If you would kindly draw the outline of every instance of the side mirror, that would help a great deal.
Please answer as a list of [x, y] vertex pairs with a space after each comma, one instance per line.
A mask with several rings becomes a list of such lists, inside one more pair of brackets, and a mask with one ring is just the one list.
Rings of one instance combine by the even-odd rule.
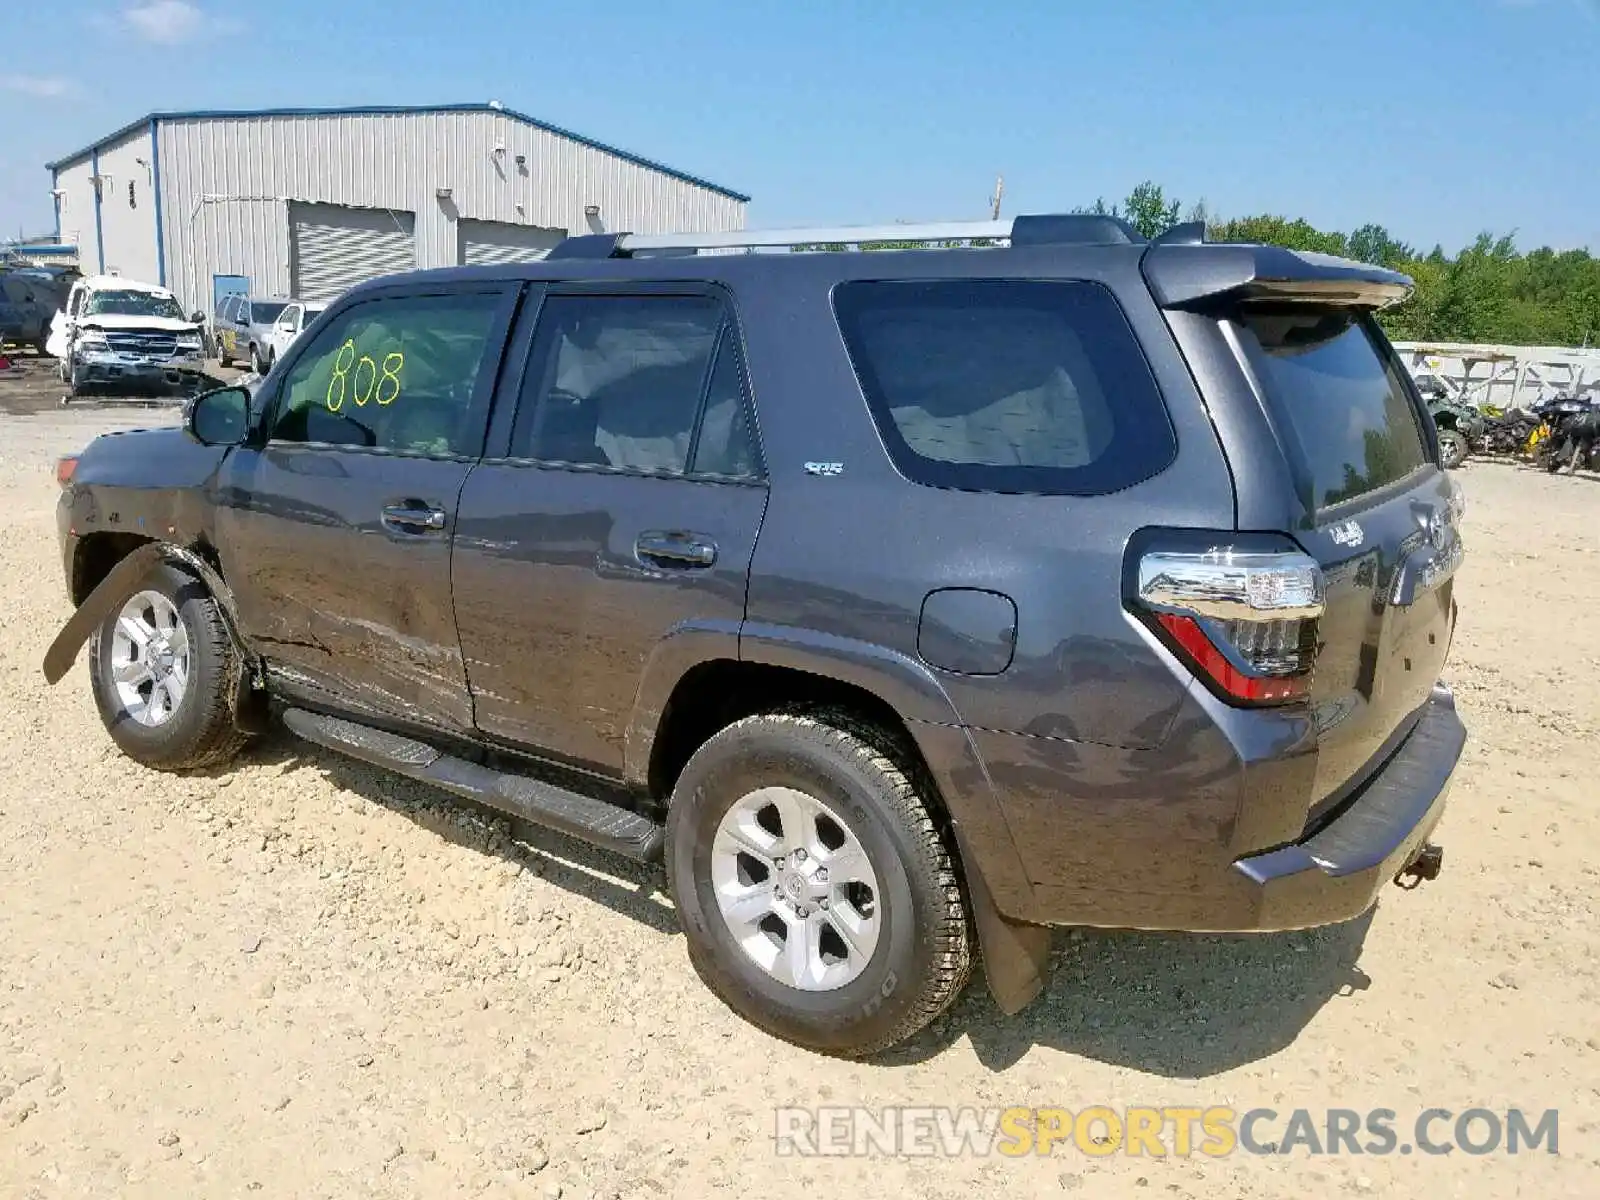
[[205, 446], [231, 446], [241, 444], [248, 436], [250, 425], [250, 393], [242, 387], [224, 387], [201, 393], [190, 400], [184, 411], [183, 428], [192, 439]]
[[206, 317], [203, 311], [197, 310], [190, 315], [190, 320], [197, 325], [203, 325], [206, 321]]

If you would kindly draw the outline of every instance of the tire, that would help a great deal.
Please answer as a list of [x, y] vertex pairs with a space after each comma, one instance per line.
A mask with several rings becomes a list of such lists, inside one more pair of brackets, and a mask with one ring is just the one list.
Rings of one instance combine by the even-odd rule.
[[254, 343], [250, 348], [250, 361], [252, 370], [256, 375], [264, 377], [268, 368], [260, 356], [259, 349]]
[[[732, 1011], [773, 1036], [811, 1050], [846, 1058], [868, 1057], [906, 1040], [943, 1013], [957, 998], [972, 974], [972, 928], [954, 860], [916, 784], [882, 737], [837, 710], [763, 714], [738, 721], [710, 738], [691, 758], [674, 789], [667, 820], [666, 857], [669, 889], [684, 928], [690, 961], [700, 978]], [[795, 887], [798, 853], [768, 860], [725, 852], [729, 844], [750, 847], [750, 834], [730, 844], [725, 824], [761, 805], [760, 790], [782, 802], [761, 810], [769, 821], [754, 834], [768, 837], [774, 821], [785, 835], [766, 846], [780, 850], [804, 839], [814, 847], [803, 868], [835, 862], [837, 879], [813, 887], [835, 890], [828, 904], [807, 892], [805, 908], [767, 890]], [[834, 959], [808, 987], [794, 984], [788, 940], [801, 925], [822, 929], [805, 961], [813, 967]], [[719, 900], [719, 890], [747, 899], [751, 915], [739, 924], [742, 942]], [[873, 888], [844, 879], [846, 853], [864, 855]], [[847, 928], [856, 943], [872, 942], [870, 952], [855, 956], [843, 937]], [[758, 960], [746, 944], [773, 958], [786, 980]], [[818, 819], [796, 823], [793, 814], [809, 807]], [[754, 915], [763, 904], [773, 911], [759, 921]]]
[[[164, 563], [151, 570], [136, 597], [110, 615], [91, 640], [90, 669], [94, 698], [105, 728], [123, 753], [146, 767], [166, 771], [188, 770], [220, 764], [235, 756], [248, 739], [234, 725], [228, 702], [236, 665], [236, 651], [214, 598], [197, 579]], [[119, 664], [129, 666], [129, 638], [117, 636], [119, 622], [141, 598], [154, 596], [166, 600], [183, 632], [188, 654], [181, 696], [164, 718], [148, 710], [143, 719], [121, 693], [114, 674]], [[159, 629], [164, 628], [159, 619], [149, 623]]]
[[1468, 457], [1470, 449], [1467, 439], [1458, 431], [1446, 429], [1437, 431], [1443, 466], [1447, 469], [1454, 469], [1460, 467]]

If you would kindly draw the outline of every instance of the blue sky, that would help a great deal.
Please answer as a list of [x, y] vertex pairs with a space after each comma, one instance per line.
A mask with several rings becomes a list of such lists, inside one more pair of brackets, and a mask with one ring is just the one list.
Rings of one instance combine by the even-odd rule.
[[41, 28], [9, 42], [0, 70], [0, 237], [50, 228], [49, 176], [42, 165], [154, 109], [463, 102], [493, 100], [751, 194], [750, 226], [984, 217], [996, 174], [1005, 174], [1005, 213], [1052, 211], [1123, 194], [1145, 177], [1226, 217], [1273, 211], [1343, 230], [1375, 220], [1406, 241], [1456, 248], [1484, 229], [1517, 233], [1519, 245], [1600, 246], [1600, 93], [1594, 63], [1600, 47], [1600, 0], [1355, 0], [1313, 5], [1286, 0], [1117, 0], [1111, 3], [1025, 0], [985, 7], [953, 0], [705, 3], [631, 0], [555, 5], [516, 0], [283, 0], [225, 5], [211, 0], [28, 3]]

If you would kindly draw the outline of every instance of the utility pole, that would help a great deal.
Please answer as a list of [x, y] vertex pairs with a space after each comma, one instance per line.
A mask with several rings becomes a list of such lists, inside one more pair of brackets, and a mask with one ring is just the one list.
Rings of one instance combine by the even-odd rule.
[[1003, 176], [997, 176], [995, 190], [992, 198], [991, 215], [992, 220], [999, 220], [1003, 193]]

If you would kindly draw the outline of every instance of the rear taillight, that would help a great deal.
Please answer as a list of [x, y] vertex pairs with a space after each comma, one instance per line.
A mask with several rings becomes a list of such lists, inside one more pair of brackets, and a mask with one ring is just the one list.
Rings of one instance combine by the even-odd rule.
[[72, 481], [78, 462], [78, 458], [75, 454], [58, 458], [56, 464], [56, 478], [58, 485], [64, 488]]
[[1317, 624], [1324, 607], [1324, 580], [1319, 563], [1300, 552], [1241, 552], [1221, 548], [1198, 552], [1148, 552], [1140, 559], [1136, 602], [1141, 615], [1163, 640], [1218, 696], [1235, 705], [1261, 706], [1290, 703], [1308, 697], [1317, 648]]

